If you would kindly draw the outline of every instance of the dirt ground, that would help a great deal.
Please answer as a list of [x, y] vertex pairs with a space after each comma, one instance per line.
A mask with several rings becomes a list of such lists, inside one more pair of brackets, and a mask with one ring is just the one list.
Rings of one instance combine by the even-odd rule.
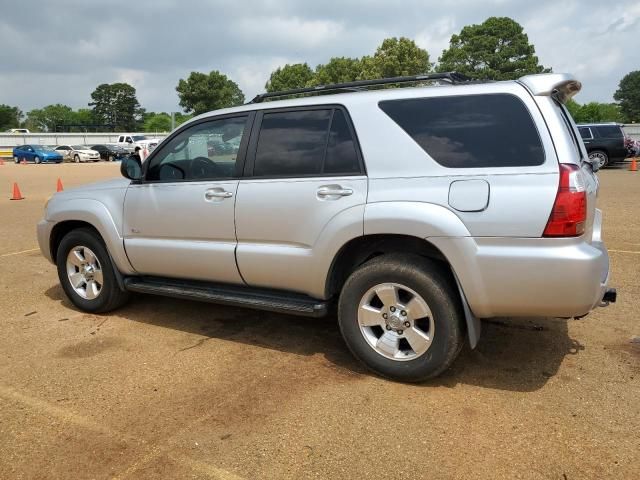
[[[44, 260], [37, 249], [35, 225], [60, 176], [65, 188], [119, 175], [117, 163], [46, 165], [0, 165], [0, 479], [298, 478], [406, 478], [410, 479], [511, 478], [580, 479], [637, 478], [640, 461], [640, 231], [640, 173], [627, 172], [626, 166], [601, 172], [600, 208], [604, 209], [604, 236], [611, 253], [612, 284], [618, 288], [618, 303], [580, 320], [540, 319], [499, 319], [483, 322], [483, 335], [477, 350], [465, 349], [451, 370], [438, 379], [422, 385], [405, 385], [380, 379], [363, 370], [350, 356], [340, 337], [335, 318], [316, 320], [141, 295], [114, 315], [87, 315], [73, 308], [60, 289], [54, 266]], [[12, 182], [17, 181], [26, 200], [9, 201]]]

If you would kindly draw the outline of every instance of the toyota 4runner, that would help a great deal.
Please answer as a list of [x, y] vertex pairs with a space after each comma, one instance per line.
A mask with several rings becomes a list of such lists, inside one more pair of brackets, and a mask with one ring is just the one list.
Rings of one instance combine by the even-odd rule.
[[[615, 290], [607, 287], [610, 261], [601, 237], [602, 214], [596, 207], [597, 164], [591, 162], [564, 103], [581, 89], [581, 84], [568, 74], [530, 75], [516, 81], [472, 82], [457, 74], [445, 73], [334, 85], [259, 95], [247, 105], [206, 113], [177, 128], [141, 165], [130, 157], [121, 163], [122, 178], [58, 193], [49, 200], [37, 231], [42, 254], [56, 265], [63, 290], [76, 307], [86, 312], [105, 312], [121, 306], [132, 293], [154, 294], [319, 317], [336, 305], [339, 327], [350, 351], [375, 373], [403, 381], [420, 381], [440, 374], [454, 361], [466, 338], [473, 349], [480, 335], [480, 319], [499, 316], [579, 317], [616, 299]], [[385, 84], [420, 83], [420, 87], [388, 89]]]

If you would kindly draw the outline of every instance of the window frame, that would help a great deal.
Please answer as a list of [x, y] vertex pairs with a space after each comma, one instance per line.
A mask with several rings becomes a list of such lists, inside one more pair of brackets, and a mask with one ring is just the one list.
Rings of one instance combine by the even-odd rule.
[[[316, 104], [303, 106], [271, 108], [257, 110], [249, 142], [243, 174], [243, 178], [258, 179], [285, 179], [308, 178], [347, 177], [367, 175], [364, 161], [358, 137], [351, 118], [348, 111], [344, 105], [338, 104]], [[262, 175], [258, 176], [254, 175], [255, 162], [259, 138], [264, 114], [269, 113], [284, 113], [302, 111], [312, 111], [315, 110], [330, 110], [331, 114], [327, 130], [327, 137], [325, 142], [322, 169], [324, 169], [331, 128], [333, 123], [333, 117], [336, 110], [340, 110], [343, 114], [353, 141], [358, 161], [359, 171], [348, 173], [333, 173], [327, 174], [323, 172], [310, 174], [278, 175]]]
[[[189, 122], [176, 130], [158, 145], [145, 160], [142, 165], [142, 179], [133, 182], [137, 184], [152, 184], [191, 183], [216, 182], [237, 180], [242, 178], [244, 171], [247, 149], [255, 120], [256, 111], [241, 111], [226, 114], [207, 117], [193, 122]], [[187, 130], [198, 125], [238, 117], [247, 117], [245, 128], [236, 158], [235, 171], [235, 175], [228, 177], [221, 177], [204, 179], [162, 180], [148, 180], [147, 178], [149, 165], [153, 159], [162, 153], [173, 139]]]
[[[448, 170], [459, 171], [468, 169], [475, 171], [486, 171], [489, 169], [497, 169], [501, 171], [512, 168], [518, 169], [527, 168], [539, 168], [548, 163], [549, 157], [541, 131], [532, 112], [526, 102], [520, 96], [510, 92], [492, 92], [490, 93], [476, 93], [428, 96], [412, 97], [406, 97], [379, 101], [377, 105], [381, 112], [385, 115], [399, 128], [431, 159], [439, 166]], [[484, 166], [470, 166], [454, 167], [443, 164], [434, 157], [424, 148], [395, 120], [380, 106], [383, 104], [415, 100], [424, 100], [448, 98], [479, 97], [495, 96], [499, 95], [511, 97], [517, 100], [524, 108], [531, 121], [537, 135], [543, 155], [543, 159], [541, 163], [534, 165], [510, 165], [498, 166], [494, 165]]]

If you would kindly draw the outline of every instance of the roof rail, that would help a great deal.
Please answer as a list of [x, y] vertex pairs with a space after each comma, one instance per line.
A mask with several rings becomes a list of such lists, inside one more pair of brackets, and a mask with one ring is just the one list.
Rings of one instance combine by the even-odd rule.
[[288, 90], [276, 92], [270, 92], [256, 95], [248, 104], [260, 103], [267, 99], [288, 96], [304, 94], [339, 93], [358, 91], [366, 87], [378, 86], [382, 85], [402, 83], [408, 83], [426, 81], [445, 81], [452, 84], [456, 84], [470, 81], [471, 79], [462, 74], [455, 72], [445, 72], [441, 73], [435, 73], [368, 80], [363, 80], [341, 83], [315, 86]]

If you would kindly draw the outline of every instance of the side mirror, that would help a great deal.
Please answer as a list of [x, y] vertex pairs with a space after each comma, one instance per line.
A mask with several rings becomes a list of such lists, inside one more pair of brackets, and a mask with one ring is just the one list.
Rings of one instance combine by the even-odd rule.
[[124, 157], [121, 162], [120, 169], [121, 173], [124, 177], [134, 181], [142, 179], [142, 168], [140, 163], [135, 159], [131, 157]]

